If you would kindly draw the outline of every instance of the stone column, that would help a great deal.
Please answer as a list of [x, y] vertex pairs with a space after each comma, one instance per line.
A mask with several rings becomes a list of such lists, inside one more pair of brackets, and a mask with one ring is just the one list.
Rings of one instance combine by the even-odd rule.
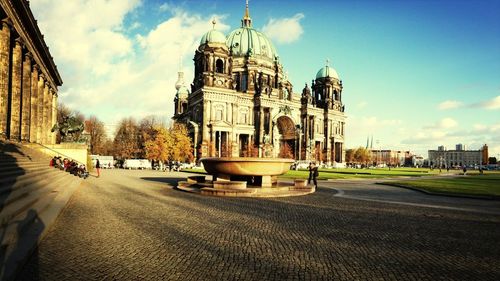
[[34, 64], [33, 67], [31, 74], [31, 107], [30, 112], [31, 110], [30, 119], [30, 137], [29, 141], [32, 142], [36, 142], [37, 131], [38, 113], [38, 74], [39, 70], [38, 65]]
[[[57, 119], [58, 103], [58, 93], [56, 92], [55, 91], [53, 95], [52, 110], [52, 119], [51, 128], [57, 123]], [[51, 132], [51, 144], [56, 144], [56, 138], [57, 132]], [[195, 142], [195, 146], [196, 148], [196, 144]]]
[[264, 128], [264, 111], [262, 107], [260, 107], [259, 112], [259, 144], [260, 146], [263, 142]]
[[38, 143], [42, 143], [43, 133], [42, 129], [43, 121], [43, 111], [44, 91], [44, 87], [45, 83], [44, 76], [41, 72], [39, 74], [37, 88], [37, 105], [36, 103], [37, 111], [37, 117], [35, 121], [36, 123], [36, 142]]
[[10, 54], [11, 48], [10, 44], [11, 34], [11, 24], [5, 20], [0, 23], [0, 91], [0, 138], [7, 138], [8, 126], [9, 126], [8, 117], [8, 112], [9, 104], [8, 99], [9, 95], [10, 63]]
[[22, 100], [21, 107], [22, 105], [21, 112], [21, 140], [25, 141], [29, 141], [30, 132], [31, 102], [31, 64], [32, 58], [31, 53], [27, 52], [24, 57], [22, 76]]
[[10, 138], [16, 140], [20, 140], [21, 113], [21, 99], [22, 61], [22, 42], [20, 38], [17, 38], [14, 45], [12, 63], [12, 74], [11, 107], [11, 115]]
[[52, 112], [53, 94], [53, 90], [49, 85], [47, 100], [47, 115], [46, 128], [46, 132], [47, 136], [46, 141], [47, 144], [51, 144], [52, 138], [52, 134], [51, 130], [52, 128], [51, 123], [52, 125]]
[[48, 108], [49, 101], [48, 103], [49, 95], [49, 88], [48, 81], [44, 83], [43, 93], [42, 112], [42, 125], [41, 123], [42, 131], [42, 144], [47, 144], [48, 130], [48, 114], [49, 106]]
[[259, 140], [258, 144], [259, 146], [259, 157], [264, 157], [263, 146], [264, 128], [264, 111], [262, 107], [260, 107], [259, 112], [259, 134], [258, 132]]
[[343, 143], [338, 144], [340, 145], [339, 158], [339, 163], [342, 163], [343, 161]]

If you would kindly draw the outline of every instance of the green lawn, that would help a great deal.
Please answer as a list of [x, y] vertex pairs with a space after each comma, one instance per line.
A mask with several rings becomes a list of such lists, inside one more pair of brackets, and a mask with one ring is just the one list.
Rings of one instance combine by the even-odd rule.
[[[318, 179], [353, 179], [357, 178], [361, 179], [368, 178], [375, 178], [398, 177], [416, 177], [433, 175], [439, 173], [439, 170], [420, 169], [404, 168], [392, 168], [389, 170], [388, 168], [370, 169], [355, 169], [348, 168], [344, 169], [320, 169]], [[302, 170], [296, 171], [292, 170], [280, 177], [289, 178], [307, 178], [310, 173], [306, 170]]]
[[485, 171], [483, 175], [481, 175], [476, 171], [472, 171], [472, 173], [468, 172], [466, 176], [462, 176], [446, 178], [437, 178], [389, 182], [383, 184], [400, 186], [419, 189], [430, 192], [446, 194], [471, 195], [490, 196], [497, 196], [500, 200], [500, 172], [496, 171]]

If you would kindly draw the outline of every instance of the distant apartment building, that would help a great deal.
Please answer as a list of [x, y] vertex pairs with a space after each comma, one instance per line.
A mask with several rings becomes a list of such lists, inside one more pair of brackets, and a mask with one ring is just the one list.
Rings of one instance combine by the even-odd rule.
[[377, 165], [381, 164], [386, 165], [398, 166], [411, 165], [412, 159], [412, 153], [409, 151], [392, 150], [388, 150], [380, 149], [381, 150], [371, 149], [371, 156], [372, 162]]
[[461, 144], [457, 144], [454, 150], [448, 150], [443, 146], [439, 146], [437, 150], [428, 150], [429, 161], [429, 165], [438, 167], [440, 166], [444, 167], [467, 166], [486, 165], [488, 160], [488, 146], [485, 144], [481, 149], [477, 150], [466, 150], [465, 145]]

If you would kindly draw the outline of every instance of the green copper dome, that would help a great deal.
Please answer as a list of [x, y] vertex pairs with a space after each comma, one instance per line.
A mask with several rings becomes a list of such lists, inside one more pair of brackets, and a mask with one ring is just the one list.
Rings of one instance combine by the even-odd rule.
[[224, 43], [226, 42], [226, 38], [224, 34], [218, 30], [212, 29], [203, 35], [200, 41], [200, 45], [202, 45], [208, 43]]
[[275, 48], [271, 41], [262, 33], [248, 26], [245, 26], [232, 31], [227, 37], [226, 44], [232, 53], [233, 56], [258, 55], [274, 60], [276, 59], [278, 55]]
[[331, 78], [335, 78], [339, 80], [340, 80], [339, 76], [335, 69], [327, 65], [326, 65], [317, 72], [316, 79], [321, 78], [327, 78], [327, 77]]

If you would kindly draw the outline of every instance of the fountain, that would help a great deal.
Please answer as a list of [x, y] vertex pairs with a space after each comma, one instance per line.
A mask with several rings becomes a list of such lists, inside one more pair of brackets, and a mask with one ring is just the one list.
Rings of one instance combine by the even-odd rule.
[[277, 176], [285, 174], [289, 169], [294, 160], [281, 158], [232, 157], [223, 157], [219, 158], [214, 157], [210, 158], [203, 158], [201, 161], [207, 173], [213, 176], [213, 181], [207, 181], [204, 176], [196, 176], [188, 177], [187, 181], [178, 183], [178, 188], [182, 190], [199, 193], [207, 195], [228, 196], [261, 197], [289, 196], [309, 194], [315, 191], [314, 187], [307, 185], [306, 180], [300, 179], [296, 179], [293, 184], [282, 183], [278, 183]]

